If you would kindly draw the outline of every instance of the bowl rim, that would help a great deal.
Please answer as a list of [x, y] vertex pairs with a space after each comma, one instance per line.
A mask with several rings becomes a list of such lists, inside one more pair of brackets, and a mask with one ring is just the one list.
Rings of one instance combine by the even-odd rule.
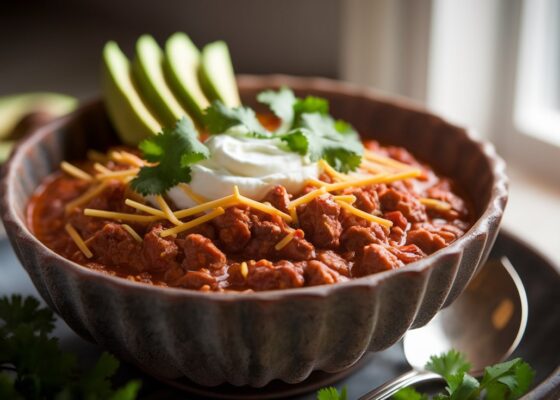
[[57, 262], [57, 268], [64, 268], [66, 273], [82, 275], [87, 279], [128, 290], [176, 299], [187, 299], [192, 298], [222, 302], [243, 301], [275, 301], [295, 296], [322, 298], [329, 296], [337, 292], [357, 288], [367, 289], [376, 286], [393, 277], [423, 273], [446, 258], [460, 256], [464, 243], [487, 232], [490, 221], [500, 220], [504, 210], [508, 194], [508, 179], [505, 172], [505, 162], [496, 152], [494, 146], [488, 142], [477, 138], [474, 130], [458, 126], [435, 114], [412, 100], [384, 93], [375, 89], [333, 79], [314, 77], [299, 77], [277, 74], [271, 75], [238, 75], [239, 86], [243, 89], [260, 89], [278, 87], [285, 85], [295, 90], [336, 92], [340, 94], [370, 99], [400, 108], [428, 115], [447, 125], [458, 127], [466, 140], [474, 143], [489, 164], [494, 183], [486, 208], [465, 234], [448, 246], [426, 257], [397, 269], [382, 272], [334, 284], [270, 290], [247, 293], [221, 292], [204, 292], [180, 288], [159, 286], [137, 282], [90, 269], [68, 259], [51, 250], [33, 234], [25, 221], [14, 212], [15, 196], [9, 185], [15, 178], [15, 165], [22, 165], [25, 150], [39, 144], [50, 132], [61, 128], [89, 109], [98, 106], [103, 100], [99, 97], [81, 104], [74, 112], [51, 121], [35, 129], [17, 144], [6, 163], [2, 167], [0, 189], [0, 205], [2, 216], [9, 237], [13, 244], [18, 240], [28, 241], [41, 258], [51, 259]]

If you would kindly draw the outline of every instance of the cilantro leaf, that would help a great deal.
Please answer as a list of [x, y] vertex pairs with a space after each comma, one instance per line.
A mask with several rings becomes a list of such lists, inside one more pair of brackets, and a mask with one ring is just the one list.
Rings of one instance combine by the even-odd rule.
[[463, 354], [455, 350], [451, 350], [438, 356], [432, 356], [426, 365], [426, 369], [442, 376], [447, 379], [450, 376], [462, 373], [466, 373], [470, 370], [471, 366]]
[[24, 301], [20, 295], [14, 295], [10, 298], [4, 296], [0, 301], [0, 318], [3, 322], [2, 329], [6, 331], [12, 331], [21, 324], [29, 324], [33, 330], [45, 333], [50, 333], [54, 328], [54, 316], [51, 310], [44, 308], [39, 308], [40, 304], [35, 298], [27, 297]]
[[316, 113], [304, 114], [301, 115], [301, 120], [299, 128], [281, 137], [291, 150], [303, 154], [307, 154], [311, 161], [317, 161], [324, 158], [332, 167], [341, 172], [348, 172], [354, 170], [360, 165], [363, 152], [363, 146], [355, 131], [346, 124], [339, 124], [339, 129], [343, 128], [342, 132], [338, 130], [335, 123], [336, 121], [329, 116]]
[[303, 99], [297, 99], [293, 107], [296, 119], [300, 116], [305, 113], [317, 113], [323, 115], [329, 115], [329, 104], [326, 99], [313, 96], [308, 96]]
[[317, 396], [317, 400], [346, 400], [348, 399], [346, 386], [345, 388], [344, 386], [339, 394], [337, 389], [333, 387], [326, 387], [328, 388], [323, 388], [318, 391]]
[[406, 387], [402, 389], [401, 389], [392, 396], [392, 400], [428, 400], [428, 396], [424, 394], [422, 394], [417, 391], [412, 387]]
[[477, 379], [468, 374], [461, 372], [456, 374], [447, 376], [446, 379], [448, 385], [446, 388], [450, 396], [450, 400], [474, 400], [478, 398], [479, 390], [480, 385]]
[[262, 92], [257, 96], [257, 100], [263, 104], [267, 104], [276, 116], [280, 118], [281, 122], [280, 126], [276, 131], [277, 134], [288, 132], [293, 124], [295, 113], [295, 104], [297, 100], [292, 90], [286, 87], [282, 87], [279, 91], [274, 91], [270, 90]]
[[109, 398], [109, 400], [132, 400], [136, 399], [136, 397], [141, 386], [141, 383], [137, 380], [132, 380], [122, 387], [116, 390]]
[[481, 388], [487, 390], [487, 396], [490, 400], [499, 398], [516, 399], [528, 391], [533, 381], [535, 372], [529, 365], [519, 358], [518, 358], [485, 368], [484, 375], [481, 384]]
[[142, 195], [161, 194], [181, 182], [189, 183], [191, 179], [191, 170], [190, 165], [208, 158], [209, 154], [208, 148], [198, 140], [198, 133], [190, 120], [182, 117], [173, 129], [164, 128], [161, 134], [145, 140], [139, 146], [148, 162], [158, 163], [154, 166], [142, 167], [137, 177], [131, 183], [132, 188]]
[[268, 137], [270, 136], [258, 120], [255, 113], [252, 109], [245, 107], [241, 107], [229, 108], [220, 101], [216, 100], [206, 109], [203, 118], [204, 123], [209, 132], [213, 134], [219, 134], [227, 132], [230, 128], [237, 127], [242, 127], [246, 134], [252, 134], [256, 136], [263, 136]]

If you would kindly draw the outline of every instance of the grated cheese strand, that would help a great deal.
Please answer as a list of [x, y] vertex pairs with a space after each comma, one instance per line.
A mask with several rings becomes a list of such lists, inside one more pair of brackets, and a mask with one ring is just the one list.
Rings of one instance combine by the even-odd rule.
[[385, 169], [386, 168], [381, 168], [379, 164], [376, 164], [371, 162], [365, 159], [359, 167], [371, 173], [378, 174], [376, 173], [386, 172], [390, 172]]
[[302, 204], [303, 204], [307, 203], [315, 198], [320, 196], [323, 194], [327, 193], [327, 189], [325, 188], [328, 186], [322, 186], [322, 187], [316, 190], [310, 192], [305, 195], [298, 198], [292, 201], [288, 204], [288, 209], [294, 208]]
[[452, 209], [452, 205], [446, 202], [434, 199], [428, 198], [420, 198], [419, 200], [421, 204], [422, 204], [427, 207], [442, 211], [447, 211]]
[[289, 244], [293, 239], [295, 235], [296, 231], [294, 230], [293, 230], [290, 232], [281, 240], [275, 245], [275, 250], [279, 251]]
[[145, 166], [146, 162], [137, 156], [131, 153], [124, 151], [118, 152], [114, 151], [110, 154], [112, 159], [118, 162], [130, 165], [130, 166], [139, 168]]
[[157, 216], [164, 218], [166, 217], [165, 213], [162, 211], [157, 209], [141, 203], [128, 198], [125, 200], [125, 204], [136, 209], [152, 215]]
[[102, 182], [101, 184], [94, 186], [90, 188], [84, 193], [82, 195], [66, 204], [65, 209], [65, 213], [68, 214], [77, 207], [86, 203], [95, 197], [99, 195], [107, 188], [108, 182]]
[[65, 226], [65, 229], [76, 245], [79, 249], [85, 256], [88, 259], [93, 257], [93, 254], [77, 231], [76, 230], [71, 224], [67, 223]]
[[208, 221], [221, 215], [225, 212], [224, 208], [219, 207], [207, 214], [175, 227], [160, 232], [160, 237], [166, 237], [171, 235], [175, 235], [182, 232], [192, 228]]
[[244, 261], [243, 261], [240, 266], [240, 271], [244, 279], [247, 279], [248, 273], [248, 266], [246, 262]]
[[96, 171], [104, 174], [113, 172], [113, 171], [103, 165], [98, 162], [97, 161], [94, 165], [94, 168]]
[[100, 163], [105, 163], [109, 160], [107, 156], [105, 154], [95, 150], [88, 150], [87, 153], [87, 158], [91, 161], [97, 162]]
[[341, 181], [346, 181], [351, 179], [351, 177], [345, 174], [343, 174], [335, 170], [326, 160], [322, 159], [320, 160], [319, 161], [319, 165], [331, 178], [335, 178], [340, 180]]
[[379, 155], [369, 150], [365, 150], [364, 154], [364, 158], [379, 164], [388, 166], [399, 169], [399, 170], [412, 168], [407, 164], [398, 161], [392, 158]]
[[92, 209], [86, 208], [84, 211], [84, 215], [92, 217], [111, 219], [126, 221], [129, 221], [145, 223], [153, 222], [161, 219], [161, 217], [150, 215], [149, 216], [109, 211], [105, 210]]
[[367, 178], [350, 181], [341, 182], [329, 184], [324, 185], [327, 191], [329, 192], [341, 190], [350, 187], [355, 187], [366, 186], [383, 182], [387, 177], [388, 175], [384, 173], [381, 173]]
[[168, 220], [172, 223], [178, 226], [184, 223], [181, 221], [176, 217], [171, 209], [165, 200], [161, 195], [156, 196], [156, 198], [158, 204]]
[[292, 223], [295, 225], [299, 225], [299, 221], [297, 211], [297, 210], [295, 207], [293, 208], [288, 209], [290, 215], [292, 219]]
[[390, 183], [396, 181], [419, 177], [422, 175], [422, 171], [418, 169], [413, 169], [411, 170], [410, 170], [394, 174], [387, 177], [382, 183]]
[[287, 214], [271, 206], [268, 206], [264, 204], [251, 199], [244, 196], [240, 195], [238, 199], [239, 202], [253, 208], [268, 214], [280, 216], [283, 219], [288, 222], [292, 222], [292, 218]]
[[207, 199], [200, 195], [194, 192], [191, 187], [187, 184], [183, 183], [180, 183], [179, 186], [184, 193], [194, 201], [199, 204], [202, 204], [208, 201]]
[[131, 169], [114, 171], [102, 173], [96, 175], [96, 178], [100, 180], [109, 179], [117, 179], [122, 178], [133, 177], [137, 175], [139, 171], [139, 168], [133, 168]]
[[332, 197], [334, 198], [332, 199], [343, 201], [347, 203], [352, 204], [356, 201], [356, 196], [352, 195], [337, 195]]
[[88, 181], [91, 181], [93, 178], [90, 174], [75, 166], [65, 161], [63, 161], [60, 165], [61, 169], [68, 174], [76, 178]]
[[177, 211], [174, 213], [176, 217], [180, 219], [200, 213], [216, 207], [221, 207], [226, 208], [238, 202], [233, 195], [230, 195], [225, 197], [211, 201], [189, 208]]
[[371, 222], [377, 223], [387, 228], [392, 228], [393, 222], [389, 220], [378, 217], [368, 213], [356, 208], [349, 204], [343, 201], [339, 200], [336, 202], [343, 208], [355, 215]]
[[143, 242], [143, 240], [142, 238], [130, 225], [126, 224], [122, 224], [123, 229], [124, 229], [138, 242]]

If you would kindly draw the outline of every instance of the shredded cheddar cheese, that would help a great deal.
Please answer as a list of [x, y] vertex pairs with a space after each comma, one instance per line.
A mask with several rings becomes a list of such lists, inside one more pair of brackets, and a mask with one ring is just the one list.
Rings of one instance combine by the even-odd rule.
[[369, 150], [364, 150], [364, 158], [367, 160], [372, 161], [378, 164], [389, 166], [401, 170], [406, 169], [410, 169], [411, 167], [410, 165], [400, 162], [394, 159], [389, 157], [385, 157], [375, 153]]
[[298, 213], [297, 215], [297, 210], [294, 206], [294, 208], [289, 208], [288, 210], [290, 215], [292, 219], [292, 224], [297, 225], [299, 224]]
[[332, 199], [343, 201], [347, 203], [352, 204], [356, 201], [356, 196], [352, 195], [337, 195], [332, 197], [334, 198]]
[[327, 186], [322, 186], [322, 187], [316, 190], [310, 192], [290, 202], [287, 209], [291, 209], [303, 204], [305, 204], [327, 192]]
[[246, 262], [244, 260], [240, 265], [240, 270], [241, 274], [245, 280], [246, 278], [247, 280], [248, 272], [248, 266]]
[[220, 207], [225, 208], [230, 206], [236, 203], [235, 195], [230, 195], [225, 197], [211, 201], [189, 208], [177, 211], [174, 213], [176, 217], [180, 219], [200, 213], [201, 213], [210, 209]]
[[75, 166], [65, 161], [63, 161], [60, 165], [61, 169], [68, 174], [76, 178], [88, 181], [91, 181], [93, 178], [90, 174]]
[[88, 259], [93, 257], [93, 254], [77, 231], [76, 230], [71, 224], [67, 223], [65, 226], [65, 229], [76, 245], [79, 249], [85, 256]]
[[121, 163], [130, 165], [130, 166], [139, 168], [146, 165], [146, 162], [137, 156], [131, 153], [124, 151], [114, 151], [110, 153], [110, 157], [114, 160]]
[[266, 205], [264, 204], [246, 197], [240, 194], [238, 187], [235, 184], [234, 189], [234, 194], [232, 195], [237, 202], [271, 215], [276, 215], [288, 222], [292, 222], [292, 217], [285, 213], [270, 205]]
[[156, 198], [158, 204], [168, 220], [172, 223], [178, 226], [183, 224], [174, 214], [165, 200], [161, 195], [156, 196]]
[[131, 199], [125, 199], [125, 204], [136, 209], [152, 215], [157, 216], [164, 218], [166, 217], [165, 213], [162, 211]]
[[377, 223], [387, 228], [392, 228], [393, 222], [389, 220], [375, 216], [356, 208], [349, 204], [341, 200], [337, 200], [337, 203], [343, 208], [353, 214], [368, 221], [372, 222]]
[[84, 215], [93, 217], [111, 219], [126, 221], [130, 221], [143, 223], [147, 223], [156, 221], [161, 218], [157, 216], [149, 215], [148, 216], [144, 215], [131, 214], [125, 213], [102, 210], [93, 209], [86, 208], [84, 211]]
[[109, 179], [117, 179], [121, 178], [134, 177], [138, 174], [139, 170], [139, 168], [131, 168], [133, 169], [121, 170], [113, 171], [97, 174], [96, 178], [100, 180]]
[[100, 152], [95, 150], [88, 150], [87, 153], [87, 158], [92, 161], [100, 163], [105, 163], [109, 160], [106, 154]]
[[334, 179], [338, 179], [340, 181], [344, 181], [349, 180], [352, 178], [351, 177], [345, 174], [339, 172], [334, 169], [326, 160], [322, 159], [318, 161], [319, 165], [323, 170], [325, 172], [332, 178]]
[[287, 234], [284, 238], [277, 243], [276, 242], [275, 248], [278, 252], [279, 251], [289, 244], [293, 239], [295, 235], [296, 230], [293, 230]]
[[94, 169], [98, 172], [104, 174], [114, 172], [98, 162], [97, 161], [94, 165]]
[[107, 182], [103, 182], [95, 186], [90, 187], [84, 194], [66, 204], [65, 209], [66, 214], [70, 213], [74, 209], [88, 202], [95, 197], [101, 194], [105, 190], [107, 186]]
[[175, 235], [184, 231], [191, 229], [216, 217], [223, 214], [225, 211], [221, 206], [211, 212], [200, 217], [194, 219], [190, 221], [169, 229], [161, 231], [160, 234], [161, 237], [166, 237], [171, 235]]
[[126, 224], [122, 224], [123, 229], [125, 229], [136, 241], [141, 243], [143, 240], [140, 236], [130, 225]]
[[419, 202], [427, 207], [442, 211], [447, 211], [452, 209], [452, 205], [446, 202], [434, 199], [428, 198], [420, 198]]

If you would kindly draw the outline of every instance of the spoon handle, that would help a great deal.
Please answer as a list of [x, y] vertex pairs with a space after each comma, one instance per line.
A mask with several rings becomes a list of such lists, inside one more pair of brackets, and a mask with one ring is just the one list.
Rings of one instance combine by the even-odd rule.
[[441, 376], [434, 373], [425, 371], [411, 370], [389, 381], [359, 398], [359, 400], [382, 400], [390, 398], [394, 394], [402, 388], [423, 382], [427, 382], [437, 380], [442, 380]]

